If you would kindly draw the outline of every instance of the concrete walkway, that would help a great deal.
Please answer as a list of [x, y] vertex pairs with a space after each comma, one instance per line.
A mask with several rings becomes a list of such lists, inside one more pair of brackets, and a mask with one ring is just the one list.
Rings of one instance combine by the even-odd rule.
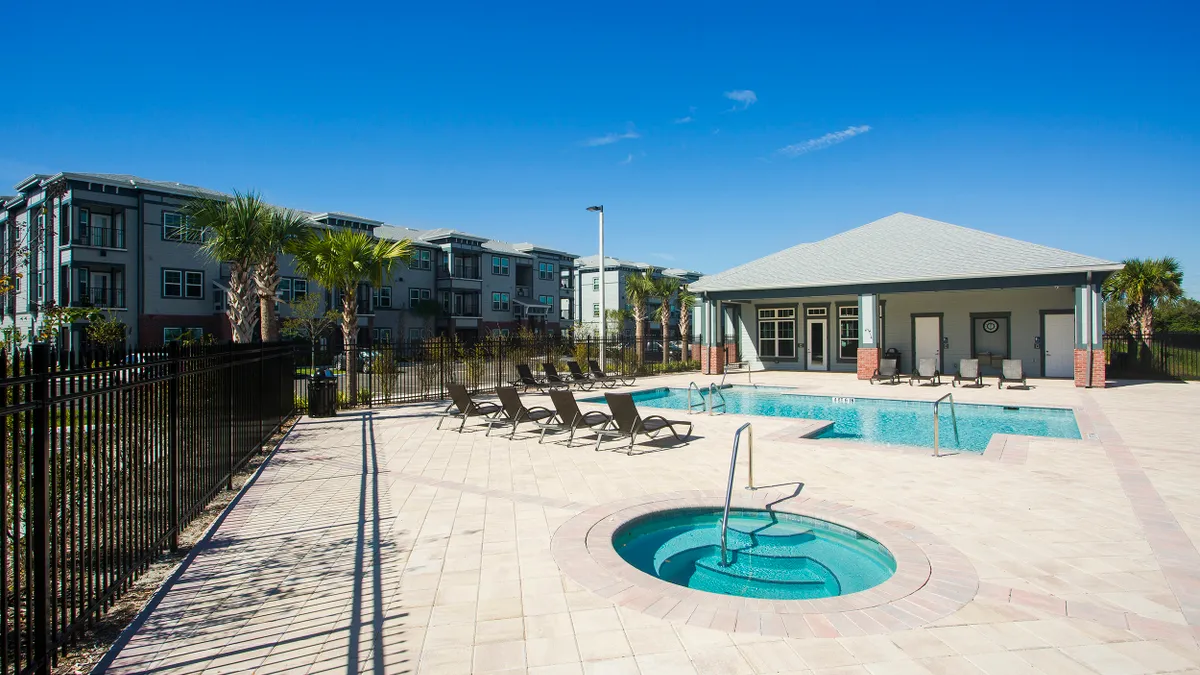
[[[1031, 391], [953, 389], [957, 401], [1076, 407], [1091, 440], [1019, 439], [989, 454], [931, 458], [927, 451], [796, 439], [793, 419], [695, 416], [696, 438], [684, 445], [653, 443], [628, 457], [612, 443], [596, 453], [589, 444], [537, 443], [536, 434], [519, 432], [516, 439], [435, 429], [437, 405], [407, 406], [302, 421], [112, 662], [111, 672], [710, 673], [1200, 673], [1200, 489], [1200, 442], [1194, 430], [1200, 385], [1153, 382], [1085, 392], [1059, 381], [1034, 381]], [[954, 613], [919, 627], [879, 632], [848, 624], [820, 634], [768, 629], [765, 619], [751, 630], [634, 609], [598, 594], [557, 566], [550, 550], [560, 525], [600, 505], [670, 492], [723, 489], [732, 430], [748, 419], [755, 424], [755, 472], [758, 483], [803, 482], [803, 496], [915, 524], [966, 557], [979, 581], [973, 598]], [[932, 400], [951, 388], [870, 386], [845, 375], [769, 373], [755, 380], [798, 387], [806, 393]], [[639, 386], [685, 386], [691, 375], [640, 381]], [[530, 395], [530, 403], [549, 405], [548, 397]]]

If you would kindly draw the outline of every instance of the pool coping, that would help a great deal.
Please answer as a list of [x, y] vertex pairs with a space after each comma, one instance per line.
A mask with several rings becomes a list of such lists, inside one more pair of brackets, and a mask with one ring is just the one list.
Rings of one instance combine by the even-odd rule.
[[679, 586], [640, 571], [620, 558], [612, 544], [613, 533], [628, 522], [654, 512], [694, 507], [723, 508], [724, 494], [718, 491], [686, 491], [631, 498], [593, 507], [569, 519], [553, 534], [550, 552], [561, 571], [588, 590], [626, 608], [677, 623], [736, 632], [800, 638], [879, 634], [925, 626], [955, 612], [976, 596], [980, 579], [970, 561], [961, 553], [930, 532], [910, 522], [881, 515], [864, 509], [769, 488], [735, 493], [732, 506], [763, 509], [821, 519], [862, 532], [886, 547], [896, 561], [896, 572], [887, 581], [864, 591], [837, 597], [811, 600], [770, 600], [721, 595]]

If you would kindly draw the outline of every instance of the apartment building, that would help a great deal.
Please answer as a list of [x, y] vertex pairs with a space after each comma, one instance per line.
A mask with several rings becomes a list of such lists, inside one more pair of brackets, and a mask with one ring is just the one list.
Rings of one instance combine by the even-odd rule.
[[[647, 263], [624, 260], [606, 256], [603, 275], [598, 267], [599, 256], [588, 256], [577, 259], [575, 270], [575, 303], [577, 320], [586, 325], [598, 327], [601, 319], [600, 298], [603, 292], [605, 308], [609, 310], [629, 307], [626, 292], [626, 286], [629, 276], [650, 271], [655, 279], [665, 276], [673, 277], [685, 284], [693, 283], [703, 276], [700, 272], [677, 268], [664, 268]], [[653, 321], [649, 321], [649, 335], [661, 338], [662, 328], [657, 319], [658, 300], [648, 302]], [[673, 308], [669, 339], [673, 339], [678, 336], [678, 308]], [[621, 329], [624, 334], [632, 335], [634, 330], [633, 320], [625, 320]]]
[[[225, 315], [228, 269], [200, 253], [203, 233], [191, 226], [181, 212], [187, 200], [199, 197], [221, 199], [227, 195], [206, 188], [121, 174], [62, 173], [33, 175], [15, 186], [16, 194], [0, 198], [0, 273], [14, 280], [12, 291], [0, 298], [0, 325], [31, 336], [43, 320], [48, 306], [95, 307], [111, 312], [129, 327], [131, 344], [150, 345], [171, 341], [185, 334], [229, 338], [229, 326]], [[538, 331], [557, 331], [570, 325], [574, 254], [529, 244], [510, 244], [452, 230], [412, 230], [344, 212], [308, 213], [314, 222], [323, 226], [356, 229], [382, 237], [413, 240], [417, 255], [410, 266], [400, 265], [379, 289], [363, 285], [358, 291], [360, 345], [452, 333], [461, 337], [509, 332], [523, 325]], [[299, 275], [290, 256], [281, 256], [279, 299], [286, 303], [310, 293], [320, 293], [325, 307], [336, 305], [336, 296]], [[86, 321], [60, 330], [60, 345], [68, 348], [84, 344]], [[442, 311], [418, 315], [414, 310], [414, 301], [434, 300]]]

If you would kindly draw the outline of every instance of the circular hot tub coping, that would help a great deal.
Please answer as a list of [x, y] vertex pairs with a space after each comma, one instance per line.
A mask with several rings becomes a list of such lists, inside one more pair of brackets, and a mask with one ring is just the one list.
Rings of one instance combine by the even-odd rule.
[[978, 589], [978, 576], [966, 557], [928, 531], [908, 522], [888, 517], [857, 507], [767, 489], [735, 492], [732, 507], [764, 509], [823, 520], [861, 532], [883, 545], [896, 561], [896, 572], [886, 581], [865, 591], [836, 597], [808, 600], [768, 600], [716, 594], [680, 586], [641, 572], [622, 559], [613, 547], [612, 536], [624, 524], [651, 513], [692, 508], [723, 508], [725, 493], [716, 491], [687, 491], [632, 498], [593, 507], [571, 518], [554, 533], [551, 549], [556, 563], [564, 573], [589, 590], [625, 608], [679, 623], [722, 630], [802, 638], [877, 634], [920, 627], [954, 613], [974, 597]]

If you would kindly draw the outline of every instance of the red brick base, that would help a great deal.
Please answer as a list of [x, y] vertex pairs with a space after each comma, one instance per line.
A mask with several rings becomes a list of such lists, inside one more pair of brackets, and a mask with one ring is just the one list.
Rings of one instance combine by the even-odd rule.
[[724, 373], [726, 350], [723, 346], [710, 346], [701, 349], [701, 363], [702, 373], [708, 375], [720, 375]]
[[[1106, 354], [1104, 348], [1094, 348], [1092, 363], [1092, 387], [1105, 388], [1106, 368]], [[1076, 349], [1074, 353], [1074, 382], [1077, 387], [1087, 387], [1087, 349]]]
[[880, 361], [881, 349], [877, 347], [875, 348], [859, 348], [857, 352], [857, 377], [859, 380], [870, 379], [877, 369]]

